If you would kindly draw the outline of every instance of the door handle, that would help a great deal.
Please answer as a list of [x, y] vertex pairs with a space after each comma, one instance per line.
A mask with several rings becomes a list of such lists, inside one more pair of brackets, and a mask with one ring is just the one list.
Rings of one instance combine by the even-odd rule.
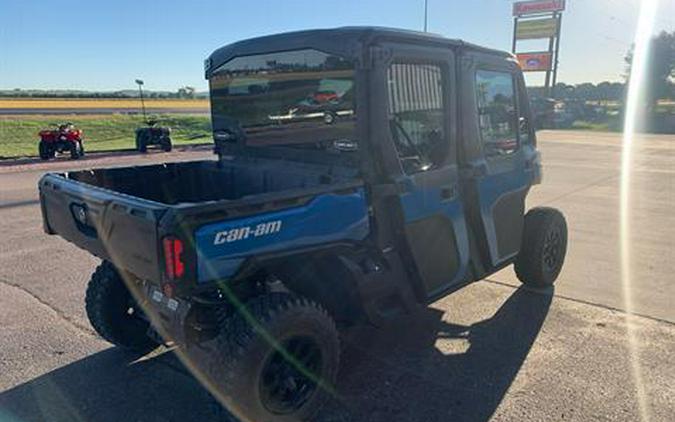
[[414, 190], [415, 186], [413, 180], [408, 178], [404, 178], [406, 179], [397, 180], [396, 182], [396, 186], [398, 193], [399, 194], [403, 194], [408, 193]]
[[476, 178], [480, 178], [486, 176], [488, 172], [488, 168], [486, 162], [481, 162], [479, 163], [473, 164], [467, 167], [460, 170], [460, 175], [464, 178], [469, 179]]

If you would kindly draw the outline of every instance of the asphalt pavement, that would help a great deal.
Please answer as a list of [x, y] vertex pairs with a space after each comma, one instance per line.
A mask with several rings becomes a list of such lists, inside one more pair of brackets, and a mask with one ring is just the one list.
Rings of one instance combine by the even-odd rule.
[[[509, 268], [434, 303], [429, 309], [403, 318], [384, 328], [363, 327], [346, 331], [336, 394], [318, 421], [474, 421], [551, 420], [671, 421], [675, 411], [675, 243], [675, 136], [643, 135], [636, 140], [632, 171], [630, 219], [631, 277], [627, 285], [620, 280], [619, 236], [620, 136], [615, 134], [546, 131], [538, 133], [544, 164], [544, 183], [531, 191], [527, 206], [545, 205], [559, 207], [567, 217], [570, 234], [568, 258], [554, 292], [522, 289]], [[161, 349], [146, 357], [130, 356], [96, 337], [85, 317], [83, 302], [86, 283], [98, 260], [59, 238], [43, 234], [35, 184], [43, 172], [102, 166], [116, 166], [213, 157], [207, 146], [168, 153], [90, 155], [82, 161], [0, 163], [0, 353], [0, 421], [117, 421], [214, 420], [210, 396], [169, 351]]]

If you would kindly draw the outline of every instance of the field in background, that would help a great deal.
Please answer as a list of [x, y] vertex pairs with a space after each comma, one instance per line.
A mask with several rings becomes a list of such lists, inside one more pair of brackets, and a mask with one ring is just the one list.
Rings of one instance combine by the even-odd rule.
[[[74, 109], [78, 108], [87, 109], [105, 108], [124, 109], [138, 109], [140, 112], [140, 101], [136, 98], [114, 99], [58, 98], [0, 98], [0, 111], [3, 109]], [[145, 99], [146, 108], [156, 108], [205, 109], [209, 109], [209, 99]]]
[[[113, 115], [86, 115], [68, 116], [58, 115], [0, 116], [0, 157], [10, 157], [33, 156], [37, 155], [38, 137], [38, 132], [42, 129], [53, 127], [60, 123], [67, 121], [71, 122], [84, 131], [85, 145], [85, 151], [96, 151], [131, 148], [135, 148], [135, 128], [142, 126], [142, 119], [136, 115], [111, 114]], [[187, 115], [160, 115], [159, 119], [161, 124], [171, 127], [172, 131], [171, 137], [175, 145], [200, 143], [209, 142], [211, 138], [211, 128], [209, 116]]]

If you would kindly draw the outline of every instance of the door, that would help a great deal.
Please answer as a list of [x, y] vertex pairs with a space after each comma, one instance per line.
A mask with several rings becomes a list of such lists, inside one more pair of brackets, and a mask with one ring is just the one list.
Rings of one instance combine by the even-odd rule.
[[481, 227], [473, 227], [479, 236], [483, 256], [487, 269], [499, 267], [512, 261], [519, 252], [524, 220], [525, 198], [532, 181], [532, 162], [537, 156], [533, 143], [534, 136], [529, 129], [528, 121], [520, 109], [519, 87], [522, 83], [522, 77], [513, 61], [507, 58], [476, 54], [464, 62], [462, 80], [465, 94], [462, 99], [465, 149], [468, 158], [463, 174], [471, 199], [468, 203], [469, 212], [474, 214], [471, 220]]
[[452, 116], [455, 102], [453, 57], [450, 50], [440, 50], [395, 56], [387, 65], [386, 78], [387, 115], [390, 140], [395, 148], [398, 164], [398, 174], [394, 177], [400, 206], [404, 238], [422, 284], [423, 294], [430, 298], [441, 294], [451, 286], [463, 280], [466, 272], [468, 260], [468, 244], [459, 186], [459, 173], [456, 160], [454, 123]]

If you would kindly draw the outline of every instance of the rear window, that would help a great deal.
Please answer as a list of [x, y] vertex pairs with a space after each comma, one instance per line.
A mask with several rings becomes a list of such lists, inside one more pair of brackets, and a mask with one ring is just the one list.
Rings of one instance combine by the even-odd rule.
[[232, 59], [215, 70], [210, 79], [211, 103], [214, 131], [217, 135], [219, 131], [235, 134], [238, 141], [243, 141], [247, 146], [258, 147], [277, 146], [331, 150], [355, 150], [357, 146], [355, 135], [356, 108], [355, 101], [354, 67], [352, 61], [316, 50], [301, 50], [239, 57]]

